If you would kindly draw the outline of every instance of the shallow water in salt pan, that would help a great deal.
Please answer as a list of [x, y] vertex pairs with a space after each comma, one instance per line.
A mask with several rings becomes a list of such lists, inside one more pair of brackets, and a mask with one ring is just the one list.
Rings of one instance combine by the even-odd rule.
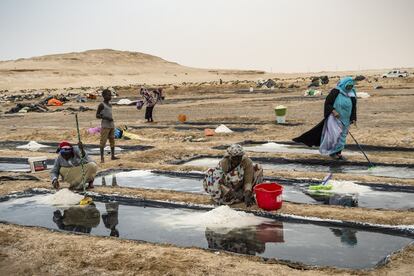
[[[133, 206], [120, 204], [116, 212], [102, 202], [96, 202], [96, 209], [92, 207], [88, 211], [78, 212], [65, 211], [49, 205], [37, 204], [35, 197], [43, 197], [47, 195], [36, 195], [31, 199], [14, 199], [0, 203], [0, 220], [23, 225], [41, 226], [53, 229], [57, 229], [87, 233], [100, 236], [106, 236], [118, 234], [120, 238], [146, 241], [156, 243], [168, 243], [187, 247], [192, 246], [217, 250], [223, 250], [243, 254], [274, 258], [304, 263], [309, 265], [330, 266], [345, 268], [371, 268], [383, 260], [387, 255], [408, 245], [413, 240], [409, 238], [337, 226], [322, 226], [310, 223], [306, 224], [271, 220], [258, 217], [251, 222], [245, 223], [243, 227], [220, 227], [189, 223], [188, 218], [201, 218], [205, 221], [212, 217], [205, 211], [198, 211], [187, 209], [175, 209]], [[81, 217], [70, 214], [86, 214]], [[237, 216], [239, 220], [244, 220], [243, 216]]]
[[0, 171], [17, 172], [28, 172], [30, 171], [30, 167], [29, 164], [21, 163], [4, 163], [0, 162]]
[[[344, 173], [364, 175], [368, 175], [384, 177], [403, 178], [409, 179], [414, 178], [414, 169], [406, 167], [384, 166], [377, 166], [371, 169], [363, 166], [357, 166], [345, 165], [333, 167], [322, 165], [311, 165], [298, 163], [282, 164], [261, 162], [263, 169], [268, 170], [290, 171], [309, 172], [325, 172]], [[215, 167], [221, 159], [217, 158], [208, 158], [200, 158], [196, 159], [183, 163], [183, 165], [192, 166], [211, 167]]]
[[[392, 209], [407, 209], [414, 208], [414, 193], [376, 191], [367, 186], [359, 185], [346, 182], [337, 182], [339, 189], [333, 189], [329, 195], [320, 196], [313, 196], [306, 193], [307, 189], [307, 184], [289, 185], [283, 185], [283, 200], [296, 203], [315, 204], [342, 205], [356, 207]], [[131, 171], [116, 173], [95, 179], [95, 185], [102, 185], [103, 178], [106, 186], [115, 186], [150, 189], [162, 189], [194, 193], [205, 193], [202, 184], [202, 178], [195, 178], [172, 176], [160, 174], [142, 170]], [[354, 202], [350, 203], [350, 197], [354, 198]]]

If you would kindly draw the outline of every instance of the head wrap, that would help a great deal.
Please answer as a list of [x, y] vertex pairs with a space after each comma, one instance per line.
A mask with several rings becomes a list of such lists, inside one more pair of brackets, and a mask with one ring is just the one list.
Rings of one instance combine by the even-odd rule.
[[340, 80], [337, 85], [336, 88], [337, 89], [343, 94], [349, 97], [356, 97], [356, 92], [354, 87], [350, 90], [349, 91], [345, 89], [346, 87], [346, 86], [350, 85], [354, 86], [354, 80], [351, 78], [353, 77], [345, 77], [341, 79]]
[[61, 152], [62, 150], [67, 151], [73, 150], [73, 146], [67, 141], [61, 141], [59, 144], [57, 151], [57, 152]]
[[240, 156], [244, 155], [244, 150], [242, 146], [238, 144], [232, 144], [231, 146], [227, 148], [227, 151], [230, 157], [233, 157]]

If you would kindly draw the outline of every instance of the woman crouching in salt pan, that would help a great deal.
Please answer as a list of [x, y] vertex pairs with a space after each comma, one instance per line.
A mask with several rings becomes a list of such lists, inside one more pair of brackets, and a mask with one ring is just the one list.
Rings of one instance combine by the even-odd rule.
[[203, 183], [205, 191], [209, 194], [216, 203], [229, 205], [235, 203], [244, 202], [248, 206], [254, 205], [253, 188], [256, 184], [263, 182], [263, 170], [259, 164], [253, 164], [252, 160], [245, 154], [243, 148], [237, 144], [233, 144], [227, 149], [227, 153], [219, 163], [216, 168], [210, 168], [206, 173]]
[[324, 119], [316, 126], [307, 132], [298, 137], [293, 139], [293, 141], [303, 143], [309, 146], [319, 146], [320, 154], [327, 155], [336, 160], [346, 160], [342, 155], [342, 150], [344, 149], [349, 128], [351, 124], [356, 123], [357, 118], [356, 113], [356, 92], [354, 88], [354, 80], [350, 77], [346, 77], [341, 79], [335, 88], [331, 90], [325, 101], [324, 112]]

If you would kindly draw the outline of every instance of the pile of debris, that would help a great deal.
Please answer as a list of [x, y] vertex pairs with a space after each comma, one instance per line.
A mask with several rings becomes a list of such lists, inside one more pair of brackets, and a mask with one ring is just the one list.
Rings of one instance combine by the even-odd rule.
[[274, 89], [276, 86], [276, 82], [274, 80], [270, 79], [266, 80], [258, 80], [257, 82], [257, 86], [258, 88], [267, 89]]
[[22, 94], [4, 95], [0, 95], [0, 101], [1, 103], [16, 102], [27, 100], [32, 100], [44, 96], [44, 92], [38, 91], [38, 92], [27, 94]]
[[94, 109], [87, 107], [81, 106], [78, 108], [71, 107], [65, 108], [59, 108], [54, 111], [55, 112], [67, 111], [74, 112], [83, 112], [90, 111], [94, 110]]
[[49, 110], [45, 105], [39, 104], [33, 104], [31, 103], [27, 104], [19, 103], [14, 107], [10, 109], [11, 110], [4, 112], [7, 114], [19, 113], [36, 112], [46, 112]]
[[313, 87], [319, 87], [321, 85], [325, 85], [329, 83], [329, 77], [327, 76], [320, 76], [318, 77], [313, 77], [311, 78], [311, 82], [308, 86], [308, 88]]

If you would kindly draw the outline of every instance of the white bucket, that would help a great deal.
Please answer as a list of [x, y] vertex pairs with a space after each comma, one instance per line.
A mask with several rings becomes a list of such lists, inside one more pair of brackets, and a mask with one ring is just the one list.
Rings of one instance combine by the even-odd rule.
[[28, 158], [28, 160], [30, 167], [32, 173], [39, 171], [42, 171], [47, 169], [47, 165], [46, 163], [47, 157], [41, 156], [43, 157], [32, 157]]
[[285, 120], [286, 116], [276, 116], [277, 118], [277, 123], [280, 124], [284, 124], [285, 122]]
[[254, 91], [253, 87], [250, 87], [249, 91], [252, 92]]

